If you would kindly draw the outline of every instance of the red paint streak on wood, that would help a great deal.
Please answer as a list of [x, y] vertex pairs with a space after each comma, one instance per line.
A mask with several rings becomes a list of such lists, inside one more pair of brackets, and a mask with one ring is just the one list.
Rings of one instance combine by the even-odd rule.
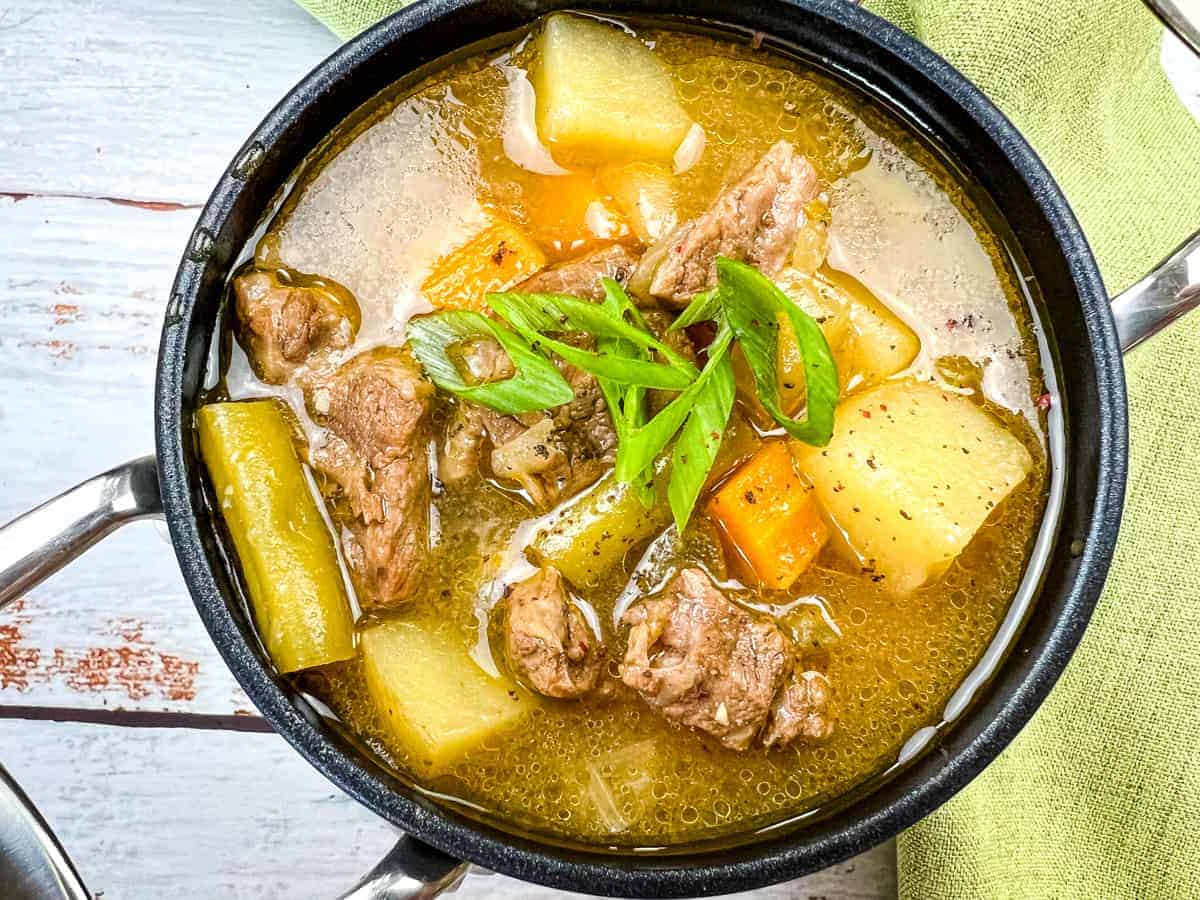
[[175, 211], [201, 208], [199, 204], [186, 204], [173, 202], [151, 201], [143, 201], [111, 197], [103, 197], [104, 200], [117, 205], [128, 206], [154, 212]]
[[94, 647], [82, 652], [69, 652], [60, 648], [54, 649], [54, 658], [48, 669], [49, 674], [60, 677], [73, 689], [85, 693], [122, 688], [131, 701], [142, 701], [155, 694], [176, 701], [190, 701], [196, 698], [195, 680], [199, 672], [199, 663], [174, 655], [155, 650], [143, 635], [144, 624], [135, 619], [120, 619], [113, 623], [113, 631], [125, 643], [116, 647]]
[[82, 693], [94, 693], [122, 688], [130, 700], [139, 701], [157, 695], [176, 701], [194, 701], [196, 694], [194, 683], [199, 671], [199, 663], [145, 647], [123, 646], [91, 648], [81, 653], [68, 652], [60, 648], [55, 649], [53, 660], [47, 670], [49, 674], [62, 678], [67, 686]]
[[13, 602], [6, 612], [10, 621], [0, 626], [0, 689], [27, 690], [29, 685], [29, 673], [37, 667], [41, 655], [39, 649], [25, 644], [21, 628], [30, 623], [30, 617], [24, 614], [25, 602], [22, 598]]
[[28, 691], [30, 683], [44, 683], [60, 678], [70, 689], [83, 693], [96, 693], [114, 690], [122, 690], [131, 701], [141, 701], [156, 695], [172, 701], [193, 701], [196, 697], [195, 682], [200, 670], [199, 662], [156, 650], [144, 636], [144, 623], [132, 618], [113, 621], [111, 631], [122, 643], [118, 646], [100, 646], [78, 651], [57, 648], [43, 666], [42, 650], [25, 642], [22, 628], [31, 622], [31, 617], [24, 613], [24, 600], [17, 600], [4, 613], [8, 621], [0, 625], [0, 690]]
[[95, 200], [157, 212], [168, 211], [193, 210], [201, 208], [201, 203], [181, 203], [165, 201], [147, 201], [100, 195], [51, 192], [0, 192], [0, 198], [6, 198], [18, 203], [29, 198], [44, 199], [64, 199]]
[[78, 321], [80, 317], [80, 310], [77, 305], [64, 303], [56, 303], [49, 308], [54, 316], [54, 324], [57, 326], [68, 324]]
[[50, 356], [56, 359], [68, 359], [72, 357], [77, 347], [73, 342], [56, 339], [51, 340], [22, 342], [17, 345], [21, 347], [40, 348], [47, 349]]

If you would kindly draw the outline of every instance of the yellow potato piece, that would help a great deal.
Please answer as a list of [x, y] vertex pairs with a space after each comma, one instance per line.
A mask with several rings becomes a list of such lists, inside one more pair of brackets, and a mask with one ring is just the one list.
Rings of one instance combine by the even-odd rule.
[[625, 165], [605, 168], [600, 174], [600, 182], [622, 211], [639, 240], [648, 245], [665, 238], [678, 225], [677, 198], [670, 170], [655, 163], [636, 162]]
[[844, 390], [850, 391], [878, 383], [907, 368], [920, 352], [920, 340], [910, 327], [890, 310], [863, 285], [851, 276], [833, 269], [823, 268], [822, 272], [827, 282], [845, 298], [848, 323], [847, 333], [835, 354]]
[[882, 585], [897, 593], [908, 593], [945, 571], [997, 506], [1026, 478], [1033, 464], [1028, 450], [993, 417], [966, 398], [924, 382], [894, 381], [848, 397], [838, 408], [833, 439], [826, 448], [792, 445], [804, 474], [814, 483], [823, 508], [843, 534], [860, 564], [882, 578]]
[[560, 14], [549, 17], [535, 45], [536, 63], [533, 82], [537, 98], [537, 115], [540, 135], [557, 158], [596, 162], [618, 158], [669, 161], [691, 126], [691, 120], [679, 103], [669, 74], [641, 41], [615, 27], [595, 20]]
[[781, 271], [774, 279], [776, 284], [799, 308], [817, 321], [832, 351], [836, 354], [845, 343], [850, 330], [849, 300], [835, 284], [820, 274], [807, 274], [791, 266]]
[[423, 774], [437, 774], [489, 737], [514, 726], [533, 709], [534, 702], [510, 680], [488, 676], [450, 636], [439, 630], [408, 621], [390, 620], [371, 627], [360, 634], [359, 645], [367, 687], [378, 712], [398, 742], [411, 753], [410, 763]]

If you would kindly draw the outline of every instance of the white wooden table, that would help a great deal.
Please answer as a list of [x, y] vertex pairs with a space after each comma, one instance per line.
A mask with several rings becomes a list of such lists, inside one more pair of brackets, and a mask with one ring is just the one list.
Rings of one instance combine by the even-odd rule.
[[[336, 39], [286, 0], [10, 0], [0, 5], [0, 522], [96, 472], [152, 450], [152, 387], [161, 317], [175, 267], [202, 202], [232, 154], [270, 106], [312, 66], [336, 47]], [[106, 898], [327, 898], [350, 886], [394, 841], [391, 828], [330, 785], [265, 726], [221, 662], [195, 615], [168, 544], [155, 524], [136, 524], [103, 544], [0, 615], [0, 758], [45, 812], [92, 890]], [[798, 882], [743, 895], [758, 898], [875, 898], [895, 896], [894, 848], [890, 845]], [[471, 876], [457, 896], [527, 898], [568, 896], [499, 877]]]

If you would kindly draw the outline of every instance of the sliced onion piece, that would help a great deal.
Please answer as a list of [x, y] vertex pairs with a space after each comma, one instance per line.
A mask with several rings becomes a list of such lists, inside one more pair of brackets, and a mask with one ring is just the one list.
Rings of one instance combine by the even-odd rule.
[[611, 240], [628, 234], [628, 229], [620, 219], [600, 200], [593, 200], [588, 205], [585, 211], [584, 221], [587, 228], [596, 237], [603, 240]]
[[541, 143], [536, 124], [536, 100], [535, 91], [524, 70], [514, 66], [501, 66], [507, 80], [506, 102], [502, 133], [502, 144], [505, 155], [514, 163], [524, 170], [543, 175], [568, 175], [570, 171], [558, 165], [547, 148]]
[[695, 165], [702, 157], [706, 144], [706, 132], [699, 123], [693, 123], [691, 127], [676, 149], [673, 159], [673, 170], [676, 175], [683, 174]]

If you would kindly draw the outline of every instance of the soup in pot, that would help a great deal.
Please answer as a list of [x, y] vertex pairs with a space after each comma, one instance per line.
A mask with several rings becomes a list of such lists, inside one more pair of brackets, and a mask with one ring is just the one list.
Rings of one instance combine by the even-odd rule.
[[400, 776], [444, 801], [522, 830], [595, 845], [660, 847], [768, 826], [817, 809], [893, 765], [914, 734], [942, 723], [944, 707], [995, 637], [1025, 571], [1048, 493], [1046, 396], [1034, 324], [1018, 270], [974, 189], [879, 110], [820, 75], [766, 49], [673, 30], [555, 13], [510, 46], [451, 63], [418, 83], [398, 85], [357, 112], [307, 161], [229, 287], [213, 389], [196, 415], [199, 441], [261, 641], [274, 662]]

